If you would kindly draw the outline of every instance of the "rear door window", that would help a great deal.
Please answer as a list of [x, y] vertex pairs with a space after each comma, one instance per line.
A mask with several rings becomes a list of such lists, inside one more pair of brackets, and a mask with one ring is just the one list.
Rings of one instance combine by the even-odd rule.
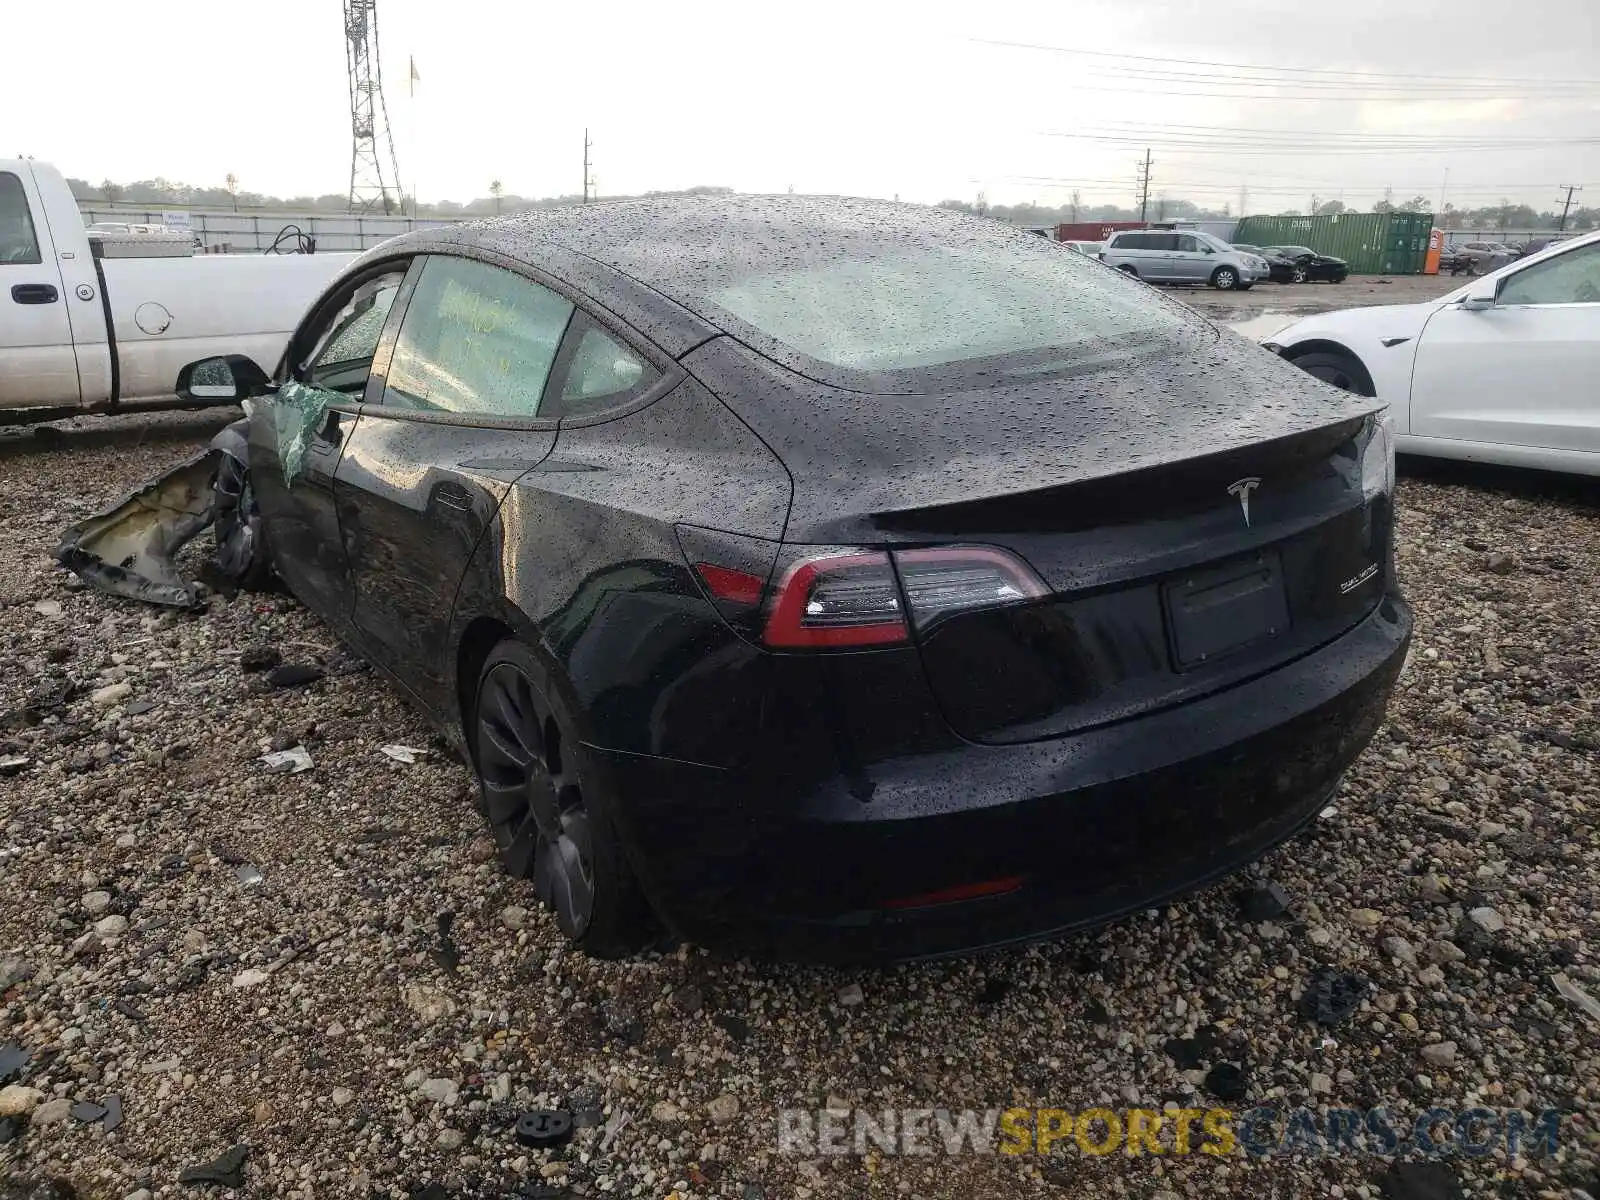
[[638, 354], [586, 316], [579, 314], [569, 334], [570, 353], [562, 379], [559, 405], [562, 416], [585, 416], [623, 404], [638, 397], [660, 378], [660, 373]]
[[0, 171], [0, 265], [40, 264], [42, 260], [40, 248], [29, 207], [27, 195], [20, 178], [14, 173]]
[[1199, 253], [1203, 250], [1200, 241], [1195, 237], [1191, 235], [1184, 235], [1179, 238], [1179, 250], [1191, 253]]
[[1120, 250], [1144, 250], [1150, 248], [1150, 239], [1148, 235], [1140, 234], [1125, 234], [1116, 239], [1116, 248]]
[[545, 389], [574, 308], [568, 300], [528, 278], [499, 267], [469, 259], [436, 254], [425, 261], [401, 323], [387, 375], [383, 405], [429, 412], [509, 418], [539, 417]]

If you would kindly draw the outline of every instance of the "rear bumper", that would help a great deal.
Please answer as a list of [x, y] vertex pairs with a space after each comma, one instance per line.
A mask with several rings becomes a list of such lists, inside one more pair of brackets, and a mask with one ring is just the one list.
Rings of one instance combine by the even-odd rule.
[[[1392, 595], [1360, 624], [1316, 652], [1250, 682], [1169, 710], [1059, 739], [1001, 747], [954, 743], [948, 749], [862, 766], [848, 778], [788, 786], [783, 780], [645, 756], [590, 750], [622, 798], [618, 818], [648, 893], [670, 928], [687, 940], [740, 954], [835, 961], [886, 961], [954, 954], [1098, 924], [1188, 891], [1258, 858], [1313, 817], [1380, 723], [1411, 634], [1411, 613]], [[1003, 878], [1018, 881], [1007, 894], [920, 907], [895, 907], [897, 900]]]

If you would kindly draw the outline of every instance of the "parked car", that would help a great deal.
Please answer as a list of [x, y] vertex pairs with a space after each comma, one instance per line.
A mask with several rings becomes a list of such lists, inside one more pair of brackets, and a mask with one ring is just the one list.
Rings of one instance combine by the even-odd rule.
[[1077, 252], [1092, 258], [1098, 258], [1104, 248], [1104, 242], [1080, 241], [1067, 241], [1062, 244]]
[[1267, 265], [1270, 279], [1274, 282], [1286, 283], [1294, 281], [1295, 268], [1291, 261], [1274, 251], [1253, 245], [1234, 243], [1233, 249], [1242, 253], [1249, 254], [1261, 259]]
[[1456, 244], [1452, 248], [1455, 254], [1466, 259], [1468, 263], [1468, 273], [1485, 274], [1499, 269], [1517, 259], [1519, 253], [1510, 246], [1495, 242], [1476, 241]]
[[0, 160], [0, 424], [15, 424], [129, 407], [175, 407], [174, 384], [180, 367], [219, 342], [266, 362], [277, 360], [295, 323], [323, 287], [354, 258], [354, 254], [197, 255], [192, 233], [115, 222], [89, 233], [66, 181], [56, 169], [38, 160]]
[[624, 954], [650, 936], [652, 915], [697, 944], [810, 958], [906, 958], [1042, 936], [1145, 908], [1253, 860], [1316, 815], [1381, 719], [1411, 628], [1393, 573], [1392, 453], [1381, 404], [1328, 388], [1145, 287], [1001, 224], [932, 208], [805, 197], [715, 197], [576, 206], [401, 236], [362, 256], [311, 309], [272, 380], [245, 358], [206, 360], [185, 371], [185, 391], [249, 399], [245, 476], [217, 498], [256, 524], [255, 546], [293, 591], [464, 748], [507, 869], [528, 876], [571, 940], [593, 955]]
[[1600, 475], [1600, 410], [1591, 381], [1600, 379], [1600, 233], [1556, 244], [1434, 300], [1416, 304], [1361, 308], [1304, 318], [1270, 337], [1271, 347], [1312, 374], [1339, 387], [1388, 401], [1396, 419], [1399, 449], [1409, 453]]
[[1321, 254], [1306, 246], [1276, 246], [1266, 248], [1289, 264], [1289, 281], [1296, 283], [1323, 281], [1342, 284], [1350, 274], [1349, 264], [1344, 260], [1333, 256]]
[[1150, 283], [1171, 283], [1206, 284], [1222, 290], [1247, 290], [1268, 274], [1268, 264], [1256, 255], [1241, 253], [1219, 239], [1202, 232], [1144, 230], [1112, 232], [1099, 258], [1107, 264]]

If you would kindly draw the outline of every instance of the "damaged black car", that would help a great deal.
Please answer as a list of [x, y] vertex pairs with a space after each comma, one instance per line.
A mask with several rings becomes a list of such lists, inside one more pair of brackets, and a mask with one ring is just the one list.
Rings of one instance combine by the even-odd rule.
[[666, 930], [696, 943], [762, 955], [842, 960], [914, 958], [1051, 935], [1161, 902], [1256, 859], [1316, 816], [1380, 721], [1412, 628], [1393, 573], [1393, 439], [1380, 402], [1330, 388], [1140, 284], [1018, 231], [946, 211], [860, 200], [731, 197], [585, 205], [406, 235], [366, 254], [314, 306], [273, 375], [238, 357], [190, 365], [180, 386], [192, 398], [244, 400], [243, 438], [214, 451], [219, 557], [238, 582], [258, 585], [269, 570], [459, 743], [480, 777], [480, 802], [510, 872], [529, 877], [569, 938], [592, 955], [624, 955]]

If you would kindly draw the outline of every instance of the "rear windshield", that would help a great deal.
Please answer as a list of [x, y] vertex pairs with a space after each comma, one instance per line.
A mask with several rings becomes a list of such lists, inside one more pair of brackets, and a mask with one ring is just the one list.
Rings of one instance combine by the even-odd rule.
[[983, 378], [1002, 383], [1009, 374], [1066, 370], [1170, 347], [1174, 339], [1212, 336], [1208, 325], [1149, 287], [1053, 242], [971, 218], [917, 218], [898, 228], [894, 222], [800, 223], [791, 229], [768, 225], [744, 238], [733, 228], [671, 259], [670, 279], [662, 279], [663, 247], [655, 245], [646, 271], [685, 303], [759, 351], [804, 374], [854, 390], [912, 392], [969, 386]]

